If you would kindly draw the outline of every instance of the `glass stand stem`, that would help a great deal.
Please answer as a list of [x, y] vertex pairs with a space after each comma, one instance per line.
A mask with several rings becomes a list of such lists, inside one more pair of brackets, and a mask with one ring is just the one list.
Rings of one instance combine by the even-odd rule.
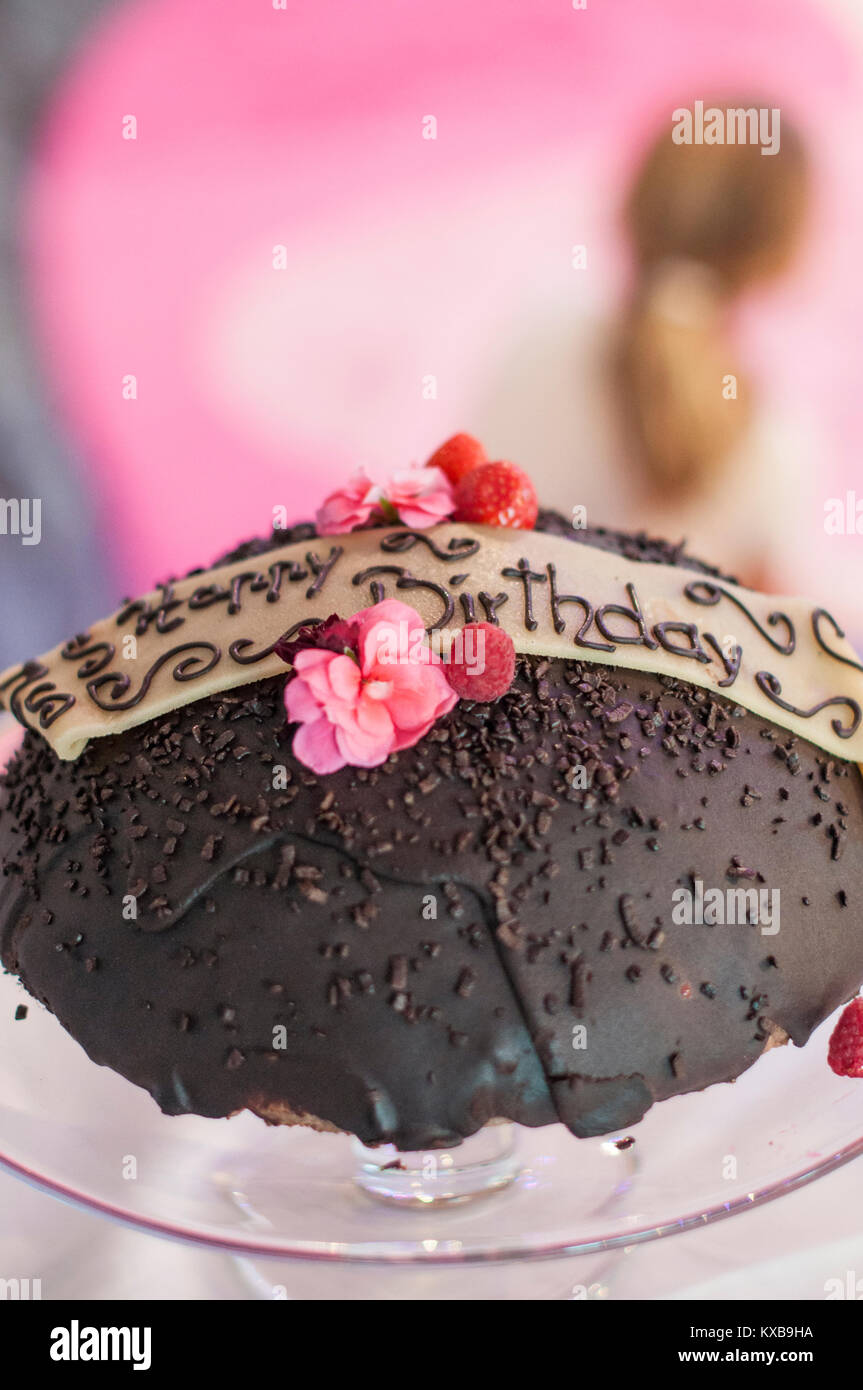
[[437, 1205], [463, 1203], [508, 1186], [518, 1174], [519, 1164], [516, 1149], [516, 1127], [508, 1123], [488, 1125], [456, 1147], [404, 1153], [389, 1145], [370, 1148], [354, 1139], [352, 1146], [357, 1165], [354, 1175], [355, 1184], [373, 1198], [391, 1204], [422, 1209]]

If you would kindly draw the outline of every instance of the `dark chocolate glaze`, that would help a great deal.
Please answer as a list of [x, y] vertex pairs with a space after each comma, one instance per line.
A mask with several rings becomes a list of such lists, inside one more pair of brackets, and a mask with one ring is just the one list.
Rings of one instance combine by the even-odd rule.
[[[777, 1027], [799, 1044], [863, 979], [863, 939], [856, 917], [863, 895], [863, 788], [858, 770], [708, 691], [674, 680], [574, 661], [519, 658], [513, 689], [492, 706], [462, 702], [421, 741], [373, 772], [350, 768], [320, 779], [292, 760], [279, 679], [259, 681], [92, 744], [76, 763], [63, 762], [30, 731], [0, 790], [0, 950], [2, 961], [97, 1060], [149, 1090], [166, 1113], [226, 1114], [283, 1105], [375, 1141], [414, 1149], [454, 1143], [497, 1115], [535, 1126], [561, 1119], [577, 1135], [603, 1134], [635, 1123], [655, 1100], [735, 1077], [754, 1062]], [[775, 936], [753, 926], [674, 925], [671, 893], [696, 879], [712, 886], [781, 889], [781, 927]], [[631, 556], [718, 574], [663, 543], [602, 531], [572, 532], [562, 518], [543, 512], [540, 528]], [[224, 560], [244, 560], [314, 532], [307, 526], [241, 547]], [[69, 658], [97, 657], [79, 644]]]

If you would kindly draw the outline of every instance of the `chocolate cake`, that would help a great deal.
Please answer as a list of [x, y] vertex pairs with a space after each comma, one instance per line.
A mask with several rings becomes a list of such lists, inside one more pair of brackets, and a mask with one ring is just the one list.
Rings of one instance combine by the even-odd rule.
[[[863, 980], [863, 938], [855, 923], [863, 895], [863, 798], [857, 762], [859, 666], [830, 615], [765, 599], [761, 617], [750, 594], [672, 545], [605, 530], [573, 530], [560, 516], [540, 512], [534, 532], [498, 532], [520, 560], [499, 568], [503, 589], [466, 587], [491, 527], [370, 525], [332, 545], [306, 524], [239, 547], [213, 569], [138, 601], [48, 656], [0, 677], [0, 692], [29, 729], [3, 779], [0, 803], [0, 944], [3, 962], [97, 1061], [148, 1090], [165, 1113], [225, 1117], [247, 1108], [271, 1122], [303, 1123], [409, 1149], [454, 1145], [497, 1117], [533, 1127], [561, 1121], [577, 1136], [601, 1135], [635, 1124], [655, 1101], [736, 1078], [776, 1041], [799, 1045]], [[273, 638], [328, 617], [337, 562], [348, 561], [343, 594], [355, 590], [354, 611], [398, 589], [422, 606], [429, 629], [484, 618], [513, 632], [518, 653], [513, 684], [495, 701], [460, 700], [417, 741], [374, 765], [317, 773], [295, 757], [283, 698], [288, 671], [272, 640], [257, 652], [242, 619], [254, 605]], [[700, 884], [732, 892], [781, 893], [781, 920], [681, 921], [674, 905]], [[605, 606], [561, 587], [568, 554], [576, 566], [614, 563], [626, 580]], [[834, 682], [821, 699], [799, 699], [805, 637]], [[689, 621], [642, 593], [641, 575], [671, 578]], [[759, 669], [744, 693], [745, 651], [755, 642], [785, 674]], [[128, 632], [155, 646], [124, 662], [119, 643]], [[734, 614], [736, 646], [718, 632], [720, 606]], [[210, 641], [182, 639], [191, 621], [209, 624]], [[203, 684], [230, 661], [230, 678], [217, 690]]]

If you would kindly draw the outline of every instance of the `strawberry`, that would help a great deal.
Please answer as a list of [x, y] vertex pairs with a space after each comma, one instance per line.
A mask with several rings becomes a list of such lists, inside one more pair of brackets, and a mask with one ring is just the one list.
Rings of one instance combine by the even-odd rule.
[[484, 447], [477, 439], [466, 433], [457, 433], [440, 446], [427, 461], [426, 468], [437, 467], [442, 470], [454, 488], [465, 475], [479, 465], [488, 461]]
[[511, 462], [497, 461], [481, 464], [465, 475], [456, 488], [454, 518], [458, 521], [519, 529], [533, 529], [538, 515], [538, 503], [533, 485], [526, 473]]
[[515, 651], [512, 639], [503, 629], [488, 622], [467, 624], [454, 642], [449, 661], [443, 669], [449, 683], [459, 697], [481, 702], [495, 701], [511, 687], [515, 669]]
[[842, 1013], [830, 1039], [828, 1053], [828, 1062], [832, 1070], [838, 1075], [852, 1077], [863, 1077], [863, 998], [858, 997], [851, 1001]]

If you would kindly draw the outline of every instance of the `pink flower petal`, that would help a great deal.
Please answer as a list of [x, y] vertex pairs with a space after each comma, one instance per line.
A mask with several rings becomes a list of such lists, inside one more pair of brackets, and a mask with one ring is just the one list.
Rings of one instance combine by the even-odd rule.
[[425, 632], [424, 622], [415, 609], [395, 599], [388, 599], [361, 612], [357, 618], [360, 663], [363, 675], [367, 677], [374, 675], [386, 680], [394, 663], [406, 660]]
[[430, 731], [434, 724], [434, 719], [429, 719], [424, 724], [401, 730], [395, 729], [392, 750], [396, 752], [415, 745]]
[[393, 694], [386, 704], [394, 724], [400, 732], [406, 732], [413, 728], [426, 725], [453, 708], [458, 698], [440, 668], [426, 667], [423, 672], [419, 689], [407, 684], [395, 686]]
[[366, 681], [364, 687], [364, 694], [367, 699], [372, 700], [381, 701], [388, 700], [393, 689], [393, 682], [388, 680], [382, 680], [378, 679]]
[[297, 653], [293, 663], [294, 670], [305, 675], [314, 668], [327, 665], [335, 653], [325, 648], [306, 648]]
[[357, 699], [361, 680], [361, 674], [357, 662], [347, 655], [332, 654], [332, 660], [328, 663], [327, 672], [331, 688], [337, 698], [353, 703]]
[[325, 717], [314, 721], [301, 724], [294, 737], [292, 746], [294, 755], [298, 760], [319, 774], [327, 774], [338, 770], [345, 765], [346, 761], [337, 743], [335, 729]]
[[371, 482], [363, 470], [359, 468], [345, 487], [330, 494], [316, 513], [316, 524], [319, 534], [323, 535], [347, 532], [367, 521], [376, 507], [380, 497], [380, 488]]
[[452, 515], [455, 507], [453, 488], [445, 474], [438, 467], [401, 470], [392, 476], [384, 490], [385, 496], [398, 513], [400, 521], [409, 526], [425, 528], [435, 525]]
[[[393, 722], [388, 705], [368, 698], [364, 690], [356, 708], [355, 727], [365, 735], [377, 738], [383, 742], [387, 742], [392, 738]], [[347, 720], [343, 727], [348, 727]]]
[[302, 676], [317, 699], [324, 708], [341, 703], [352, 704], [358, 697], [360, 674], [356, 663], [346, 656], [325, 650], [317, 653], [322, 659], [302, 669]]
[[413, 608], [394, 599], [364, 609], [355, 619], [361, 666], [340, 651], [323, 648], [302, 648], [294, 659], [295, 676], [287, 683], [284, 702], [289, 718], [301, 722], [293, 743], [297, 758], [317, 772], [333, 771], [347, 763], [361, 767], [379, 767], [392, 752], [413, 745], [429, 731], [438, 717], [455, 706], [458, 697], [447, 681], [443, 669], [426, 644], [423, 619]]
[[320, 703], [315, 697], [304, 679], [297, 676], [287, 682], [284, 693], [284, 701], [288, 719], [292, 721], [304, 722], [319, 719], [322, 712]]
[[364, 733], [355, 726], [350, 728], [338, 727], [335, 731], [336, 741], [346, 761], [355, 766], [366, 767], [378, 766], [386, 760], [395, 745], [391, 724], [389, 738], [382, 739], [378, 736]]

